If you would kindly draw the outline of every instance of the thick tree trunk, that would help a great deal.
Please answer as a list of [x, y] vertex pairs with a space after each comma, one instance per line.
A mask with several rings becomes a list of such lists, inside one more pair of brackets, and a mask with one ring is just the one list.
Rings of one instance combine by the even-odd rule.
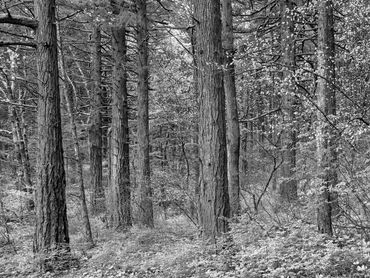
[[58, 267], [67, 267], [67, 265], [59, 265], [54, 262], [62, 262], [65, 257], [69, 252], [69, 238], [66, 199], [65, 189], [66, 185], [63, 154], [59, 86], [57, 46], [57, 39], [55, 11], [55, 0], [35, 0], [35, 9], [39, 24], [36, 34], [37, 48], [37, 66], [39, 95], [38, 112], [38, 125], [39, 147], [37, 171], [36, 212], [36, 229], [34, 241], [34, 251], [37, 253], [48, 253], [47, 257], [42, 256], [41, 265], [42, 269], [52, 269]]
[[319, 110], [317, 114], [318, 119], [317, 136], [318, 174], [322, 184], [318, 198], [317, 223], [319, 232], [332, 235], [332, 209], [329, 188], [334, 187], [337, 183], [338, 179], [336, 170], [337, 166], [336, 140], [334, 129], [327, 120], [328, 118], [334, 121], [333, 116], [336, 116], [336, 101], [334, 84], [335, 80], [335, 67], [334, 28], [333, 1], [329, 0], [323, 0], [318, 2], [318, 10], [319, 14], [318, 21], [318, 70], [317, 90], [318, 106]]
[[282, 181], [279, 187], [279, 196], [283, 202], [292, 202], [297, 200], [297, 182], [295, 179], [296, 155], [296, 131], [294, 111], [295, 107], [295, 97], [294, 72], [295, 57], [294, 40], [293, 3], [291, 0], [283, 0], [282, 3], [281, 49], [283, 62], [282, 85], [282, 109], [284, 126], [284, 130], [282, 130], [281, 141], [283, 163], [281, 167], [281, 175]]
[[240, 139], [239, 120], [236, 93], [234, 57], [234, 45], [233, 24], [231, 0], [222, 0], [223, 38], [224, 60], [224, 83], [226, 103], [227, 140], [228, 175], [228, 180], [230, 203], [230, 217], [235, 216], [239, 214], [240, 210], [240, 197], [239, 174]]
[[197, 83], [198, 81], [200, 114], [199, 117], [199, 147], [200, 169], [200, 215], [204, 238], [214, 242], [216, 237], [227, 231], [228, 227], [227, 222], [230, 212], [227, 177], [226, 125], [225, 124], [225, 98], [223, 84], [222, 59], [223, 54], [221, 40], [221, 21], [220, 0], [195, 1], [196, 35], [196, 50], [198, 70]]
[[[113, 64], [112, 116], [110, 147], [111, 161], [111, 175], [109, 189], [109, 197], [110, 201], [109, 208], [109, 216], [110, 226], [116, 229], [124, 229], [132, 225], [131, 214], [131, 200], [130, 177], [129, 142], [128, 109], [127, 94], [127, 68], [126, 45], [126, 31], [124, 27], [120, 26], [112, 27], [112, 46], [114, 66]], [[115, 5], [114, 13], [119, 14], [119, 8]]]
[[[196, 121], [194, 124], [194, 135], [192, 139], [194, 144], [193, 157], [193, 161], [192, 166], [194, 174], [194, 178], [195, 182], [193, 191], [194, 195], [194, 199], [191, 205], [190, 210], [192, 218], [196, 220], [197, 224], [200, 225], [199, 208], [200, 199], [200, 194], [199, 179], [200, 175], [199, 152], [199, 123]], [[196, 57], [196, 41], [195, 28], [191, 28], [189, 33], [191, 43], [193, 60], [193, 84], [194, 96], [196, 100], [196, 105], [197, 107], [195, 119], [198, 119], [199, 113], [199, 104], [198, 99], [199, 95], [198, 82], [197, 80], [198, 72]], [[194, 3], [191, 3], [193, 11], [194, 11]], [[193, 18], [193, 23], [195, 24], [194, 16]]]
[[103, 201], [97, 204], [97, 200], [104, 198], [104, 191], [102, 183], [102, 134], [101, 127], [102, 123], [101, 118], [101, 109], [102, 105], [101, 94], [101, 83], [102, 79], [101, 74], [101, 33], [100, 26], [96, 25], [93, 29], [93, 33], [92, 38], [93, 42], [92, 57], [92, 68], [93, 90], [90, 99], [90, 106], [91, 124], [89, 132], [90, 164], [90, 169], [91, 201], [91, 212], [95, 213], [102, 210], [97, 206], [103, 204]]
[[149, 90], [148, 81], [149, 77], [148, 50], [148, 32], [146, 8], [146, 0], [136, 0], [137, 16], [137, 33], [138, 55], [138, 84], [137, 88], [138, 96], [138, 118], [137, 122], [138, 158], [138, 174], [137, 178], [138, 188], [138, 219], [140, 224], [149, 227], [154, 227], [153, 216], [152, 191], [150, 183], [150, 172], [149, 149], [149, 109], [148, 96]]

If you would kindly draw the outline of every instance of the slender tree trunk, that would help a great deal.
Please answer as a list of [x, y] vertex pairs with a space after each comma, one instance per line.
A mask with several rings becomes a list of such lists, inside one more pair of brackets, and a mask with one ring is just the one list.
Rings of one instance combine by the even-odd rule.
[[[29, 156], [28, 145], [29, 147], [28, 141], [27, 128], [24, 116], [24, 110], [25, 109], [21, 108], [20, 115], [20, 123], [19, 130], [21, 138], [22, 145], [22, 149], [23, 165], [22, 164], [23, 170], [23, 175], [26, 187], [26, 191], [32, 194], [34, 191], [34, 186], [32, 180], [32, 170]], [[34, 202], [32, 196], [28, 204], [28, 208], [31, 209], [34, 207]], [[22, 100], [24, 100], [24, 96], [23, 95]]]
[[31, 171], [27, 149], [24, 141], [20, 113], [14, 105], [10, 105], [9, 109], [9, 113], [11, 121], [12, 131], [12, 136], [15, 149], [15, 154], [17, 159], [19, 170], [18, 168], [20, 180], [19, 190], [27, 192], [32, 193], [33, 189], [31, 177]]
[[32, 194], [34, 190], [31, 174], [31, 168], [28, 151], [28, 143], [26, 131], [24, 125], [24, 119], [22, 114], [23, 112], [18, 110], [14, 105], [10, 105], [10, 113], [11, 123], [13, 135], [13, 142], [15, 147], [16, 155], [19, 165], [17, 166], [21, 169], [19, 174], [18, 172], [19, 184], [19, 190], [24, 191], [30, 193], [30, 195], [27, 199], [26, 206], [28, 211], [33, 210], [35, 206], [34, 201]]
[[228, 181], [230, 202], [230, 217], [235, 216], [239, 214], [240, 210], [240, 197], [239, 174], [240, 139], [239, 120], [236, 93], [234, 57], [234, 45], [233, 24], [231, 0], [222, 0], [223, 38], [224, 60], [224, 82], [226, 105], [227, 138], [228, 177]]
[[[11, 121], [13, 143], [14, 143], [15, 152], [18, 163], [19, 163], [18, 168], [19, 173], [18, 176], [20, 178], [19, 183], [19, 188], [17, 189], [27, 192], [32, 193], [33, 187], [31, 176], [31, 169], [29, 160], [28, 149], [27, 136], [24, 129], [23, 116], [23, 112], [21, 108], [17, 108], [16, 105], [9, 105], [9, 117]], [[23, 98], [20, 88], [16, 85], [16, 62], [17, 54], [13, 51], [9, 49], [8, 51], [10, 63], [10, 73], [7, 86], [7, 91], [8, 97], [12, 103], [17, 103], [22, 104]], [[34, 202], [30, 200], [28, 209], [31, 209], [33, 205], [32, 202]]]
[[66, 185], [62, 141], [62, 133], [61, 122], [57, 47], [57, 37], [55, 11], [55, 0], [35, 0], [35, 11], [39, 22], [36, 34], [37, 50], [37, 63], [39, 103], [38, 104], [38, 126], [39, 146], [37, 172], [36, 207], [36, 226], [34, 242], [34, 251], [37, 253], [47, 253], [49, 257], [42, 257], [41, 262], [41, 266], [43, 270], [59, 267], [66, 267], [69, 265], [59, 265], [54, 262], [61, 262], [65, 259], [69, 252], [69, 238], [66, 199], [65, 189]]
[[[57, 30], [59, 45], [59, 60], [60, 72], [62, 83], [61, 87], [65, 102], [70, 123], [73, 143], [75, 159], [77, 168], [77, 172], [80, 195], [82, 217], [83, 227], [83, 231], [85, 241], [90, 245], [90, 247], [94, 245], [91, 228], [88, 212], [88, 207], [86, 201], [84, 181], [83, 174], [83, 164], [78, 137], [77, 127], [76, 123], [75, 114], [75, 108], [72, 100], [74, 95], [77, 95], [77, 91], [68, 75], [66, 71], [64, 57], [62, 40], [59, 29]], [[59, 26], [57, 23], [57, 29]]]
[[[251, 157], [253, 154], [254, 148], [253, 133], [252, 135], [253, 129], [253, 122], [244, 122], [243, 125], [244, 132], [242, 134], [241, 148], [240, 173], [240, 181], [241, 189], [247, 189], [250, 185], [248, 179], [249, 175], [248, 174], [250, 167], [251, 169], [252, 161]], [[244, 117], [248, 118], [252, 118], [251, 105], [250, 107], [249, 102], [252, 103], [253, 97], [255, 95], [248, 91], [242, 95], [242, 101], [241, 99], [242, 107], [248, 108], [244, 112]]]
[[[124, 26], [116, 26], [112, 28], [112, 46], [114, 66], [113, 67], [112, 113], [111, 144], [111, 176], [109, 188], [110, 192], [109, 216], [110, 224], [114, 229], [123, 229], [132, 225], [131, 214], [131, 200], [130, 177], [129, 142], [128, 109], [127, 94], [127, 68], [126, 45], [126, 31]], [[119, 8], [116, 4], [114, 7], [114, 13], [119, 15]]]
[[150, 181], [149, 139], [149, 107], [148, 96], [149, 90], [148, 81], [149, 77], [148, 50], [148, 28], [146, 6], [146, 0], [136, 0], [137, 16], [137, 33], [138, 55], [138, 84], [137, 88], [138, 94], [138, 112], [137, 129], [138, 151], [138, 174], [137, 178], [138, 186], [138, 219], [140, 224], [149, 227], [154, 227], [153, 215], [152, 192]]
[[225, 97], [223, 85], [222, 58], [223, 54], [221, 40], [221, 21], [220, 0], [205, 0], [203, 1], [195, 1], [196, 35], [196, 50], [198, 70], [197, 83], [198, 81], [200, 114], [199, 117], [199, 146], [200, 168], [200, 215], [204, 238], [214, 242], [217, 237], [228, 230], [227, 219], [230, 213], [227, 177], [226, 125], [225, 124]]
[[[102, 105], [101, 94], [101, 83], [102, 79], [101, 74], [101, 33], [100, 26], [96, 25], [93, 29], [93, 33], [92, 38], [93, 42], [92, 57], [92, 65], [93, 91], [90, 98], [91, 116], [91, 124], [89, 132], [90, 154], [90, 173], [91, 183], [90, 181], [91, 189], [91, 209], [92, 213], [95, 213], [103, 208], [98, 208], [97, 200], [104, 198], [104, 191], [102, 183], [102, 134], [101, 127], [102, 123], [101, 118], [101, 109]], [[98, 205], [102, 205], [101, 201]]]
[[107, 187], [105, 193], [106, 199], [105, 197], [106, 205], [106, 220], [107, 228], [113, 222], [111, 217], [113, 213], [111, 211], [112, 205], [111, 207], [112, 202], [113, 204], [111, 191], [112, 183], [112, 150], [111, 137], [112, 131], [110, 126], [107, 131], [107, 154], [106, 152], [108, 168]]
[[318, 10], [319, 14], [318, 19], [318, 70], [317, 90], [318, 106], [319, 110], [317, 114], [318, 122], [317, 135], [318, 174], [322, 184], [318, 198], [317, 223], [319, 232], [332, 235], [332, 215], [331, 196], [329, 189], [337, 184], [338, 179], [336, 170], [337, 166], [337, 158], [336, 149], [337, 145], [333, 127], [328, 123], [327, 118], [334, 122], [336, 113], [336, 101], [334, 84], [335, 80], [335, 67], [334, 28], [333, 1], [329, 0], [322, 0], [318, 2]]
[[293, 3], [291, 0], [282, 0], [282, 23], [281, 30], [282, 32], [281, 47], [283, 61], [282, 88], [282, 107], [284, 126], [281, 137], [282, 155], [283, 163], [281, 167], [281, 171], [282, 183], [280, 184], [279, 191], [280, 198], [285, 202], [297, 201], [297, 182], [295, 179], [296, 155], [296, 131], [294, 111], [295, 109], [295, 87], [293, 78], [294, 72], [295, 57], [294, 40]]
[[90, 94], [89, 83], [89, 79], [84, 72], [80, 63], [78, 59], [75, 54], [71, 45], [70, 45], [68, 46], [67, 46], [69, 51], [68, 51], [71, 56], [71, 57], [77, 68], [82, 78], [85, 91], [87, 97], [90, 97], [91, 100]]

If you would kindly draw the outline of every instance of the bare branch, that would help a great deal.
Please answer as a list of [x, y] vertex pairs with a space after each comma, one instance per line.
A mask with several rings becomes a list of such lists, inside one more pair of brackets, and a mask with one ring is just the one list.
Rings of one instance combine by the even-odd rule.
[[18, 37], [30, 40], [33, 40], [33, 37], [27, 36], [28, 35], [18, 34], [4, 30], [0, 30], [0, 33], [6, 34], [12, 36]]
[[245, 123], [257, 120], [258, 119], [262, 118], [271, 114], [273, 114], [282, 110], [281, 109], [280, 107], [278, 108], [277, 108], [273, 110], [267, 112], [255, 117], [248, 119], [240, 119], [239, 122], [241, 123]]
[[29, 47], [36, 48], [36, 44], [32, 42], [20, 42], [4, 41], [0, 41], [0, 47], [13, 46], [17, 45], [20, 46], [27, 46]]
[[167, 8], [167, 6], [166, 8], [160, 0], [156, 0], [156, 1], [164, 10], [168, 12], [172, 12], [172, 10]]
[[60, 22], [66, 20], [75, 16], [82, 12], [82, 10], [77, 10], [79, 11], [73, 12], [74, 13], [68, 15], [64, 17], [59, 19], [58, 21]]
[[258, 208], [263, 196], [264, 196], [267, 191], [268, 188], [272, 179], [273, 178], [275, 173], [279, 168], [282, 165], [283, 161], [282, 159], [278, 165], [275, 157], [274, 160], [274, 165], [267, 182], [264, 187], [262, 192], [256, 201], [255, 196], [254, 194], [253, 196], [254, 208], [257, 213], [258, 209]]
[[19, 103], [15, 103], [10, 101], [0, 99], [0, 104], [5, 104], [9, 105], [22, 107], [32, 109], [37, 109], [37, 106], [24, 104]]
[[11, 135], [12, 133], [12, 131], [1, 129], [0, 128], [0, 133], [6, 133], [7, 135]]
[[12, 15], [11, 16], [8, 12], [7, 14], [0, 14], [0, 23], [5, 23], [10, 24], [23, 26], [28, 27], [34, 30], [38, 27], [38, 21], [34, 19], [22, 16]]

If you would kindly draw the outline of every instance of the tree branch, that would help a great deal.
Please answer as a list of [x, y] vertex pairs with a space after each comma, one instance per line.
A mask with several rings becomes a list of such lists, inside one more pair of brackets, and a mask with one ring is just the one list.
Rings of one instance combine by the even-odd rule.
[[20, 42], [4, 41], [0, 41], [0, 47], [11, 46], [17, 45], [20, 46], [26, 46], [34, 48], [36, 48], [36, 44], [32, 42]]
[[156, 0], [156, 1], [164, 10], [168, 12], [172, 12], [173, 11], [164, 6], [162, 2], [160, 0]]
[[12, 131], [1, 129], [0, 128], [0, 133], [6, 133], [7, 135], [11, 135], [12, 133]]
[[38, 27], [38, 22], [37, 20], [26, 17], [14, 15], [11, 15], [7, 13], [8, 14], [0, 14], [0, 23], [5, 23], [10, 24], [23, 26], [28, 27], [34, 30]]
[[273, 114], [282, 110], [281, 109], [280, 107], [278, 108], [277, 108], [273, 110], [267, 112], [257, 116], [249, 119], [239, 119], [239, 123], [245, 123], [257, 120], [258, 119], [262, 118], [271, 114]]
[[262, 199], [262, 198], [265, 194], [266, 193], [272, 179], [275, 173], [279, 168], [282, 165], [283, 161], [282, 159], [278, 165], [275, 157], [274, 160], [274, 165], [267, 182], [264, 187], [262, 192], [256, 201], [255, 196], [254, 194], [253, 196], [254, 208], [256, 212], [258, 211], [258, 207]]
[[37, 106], [25, 104], [17, 103], [6, 100], [4, 100], [0, 99], [0, 104], [4, 104], [16, 106], [32, 109], [37, 109]]

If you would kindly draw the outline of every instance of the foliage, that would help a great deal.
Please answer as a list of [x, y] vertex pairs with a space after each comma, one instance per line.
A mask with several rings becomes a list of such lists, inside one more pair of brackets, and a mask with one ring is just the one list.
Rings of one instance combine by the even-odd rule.
[[[125, 233], [108, 230], [96, 219], [92, 220], [97, 246], [92, 249], [87, 249], [80, 245], [78, 234], [72, 234], [72, 254], [79, 262], [79, 268], [73, 268], [68, 272], [60, 272], [58, 277], [113, 277], [154, 278], [177, 277], [189, 278], [236, 277], [364, 277], [370, 273], [370, 244], [360, 233], [348, 234], [343, 233], [334, 238], [329, 238], [316, 232], [314, 226], [300, 221], [291, 221], [279, 226], [260, 214], [251, 219], [245, 215], [232, 225], [232, 229], [227, 237], [220, 239], [216, 245], [207, 245], [202, 242], [196, 229], [184, 216], [172, 217], [165, 221], [158, 221], [156, 229], [145, 229], [134, 227]], [[32, 251], [32, 225], [28, 224], [19, 224], [11, 231], [17, 251], [1, 251], [0, 273], [6, 275], [34, 277], [53, 277], [47, 273], [41, 276], [35, 267]]]
[[[198, 182], [196, 169], [198, 161], [196, 152], [197, 94], [194, 90], [192, 40], [193, 19], [190, 1], [149, 1], [150, 41], [150, 132], [153, 196], [157, 217], [156, 230], [145, 230], [135, 227], [124, 233], [108, 230], [102, 213], [91, 218], [96, 247], [87, 251], [81, 229], [81, 217], [70, 129], [64, 105], [62, 103], [64, 150], [68, 182], [67, 191], [69, 225], [73, 255], [80, 260], [80, 268], [60, 275], [68, 277], [328, 277], [370, 276], [370, 247], [368, 242], [370, 225], [369, 95], [370, 89], [369, 64], [369, 22], [370, 6], [365, 0], [335, 1], [336, 33], [337, 116], [330, 119], [338, 131], [339, 182], [331, 191], [338, 195], [339, 215], [334, 220], [335, 237], [331, 239], [315, 232], [316, 197], [321, 185], [317, 177], [316, 144], [316, 30], [316, 1], [304, 1], [294, 8], [296, 61], [294, 72], [296, 107], [295, 122], [286, 122], [281, 111], [284, 80], [282, 80], [280, 6], [274, 1], [234, 1], [236, 75], [241, 131], [241, 187], [243, 199], [243, 212], [226, 239], [213, 246], [203, 245], [194, 224], [188, 218], [196, 222], [192, 207]], [[29, 139], [30, 162], [34, 172], [38, 153], [35, 126], [37, 97], [35, 72], [34, 50], [24, 46], [14, 46], [0, 50], [0, 60], [4, 63], [0, 75], [0, 187], [0, 276], [38, 276], [32, 251], [32, 240], [34, 215], [26, 210], [26, 201], [29, 195], [16, 189], [16, 175], [21, 165], [17, 162], [12, 133], [12, 120], [8, 109], [16, 107]], [[88, 38], [94, 25], [101, 24], [103, 52], [103, 128], [105, 146], [110, 121], [111, 61], [110, 28], [112, 24], [127, 23], [129, 85], [131, 168], [132, 185], [135, 190], [136, 85], [135, 13], [126, 10], [117, 17], [113, 17], [109, 1], [96, 0], [92, 1], [69, 0], [59, 2], [60, 34], [63, 41], [67, 72], [76, 89], [73, 99], [76, 110], [76, 122], [85, 171], [84, 178], [88, 187], [88, 132], [90, 116], [91, 70], [91, 42]], [[298, 182], [299, 205], [288, 206], [281, 204], [275, 191], [283, 181], [279, 176], [279, 169], [272, 169], [282, 161], [280, 138], [282, 131], [296, 128], [298, 136], [295, 178]], [[5, 0], [1, 12], [33, 17], [33, 9], [29, 2]], [[33, 41], [33, 31], [1, 24], [4, 41], [11, 40]], [[15, 92], [9, 92], [7, 86], [11, 78], [16, 79]], [[11, 69], [9, 53], [16, 53], [16, 67]], [[256, 202], [261, 196], [261, 201], [256, 209]]]
[[314, 226], [305, 224], [301, 222], [296, 222], [290, 226], [276, 227], [271, 227], [262, 238], [241, 247], [242, 250], [235, 256], [237, 261], [236, 272], [248, 277], [344, 277], [348, 277], [352, 275], [363, 275], [369, 272], [370, 262], [370, 244], [358, 235], [354, 237], [344, 236], [333, 239], [321, 234], [316, 233]]

